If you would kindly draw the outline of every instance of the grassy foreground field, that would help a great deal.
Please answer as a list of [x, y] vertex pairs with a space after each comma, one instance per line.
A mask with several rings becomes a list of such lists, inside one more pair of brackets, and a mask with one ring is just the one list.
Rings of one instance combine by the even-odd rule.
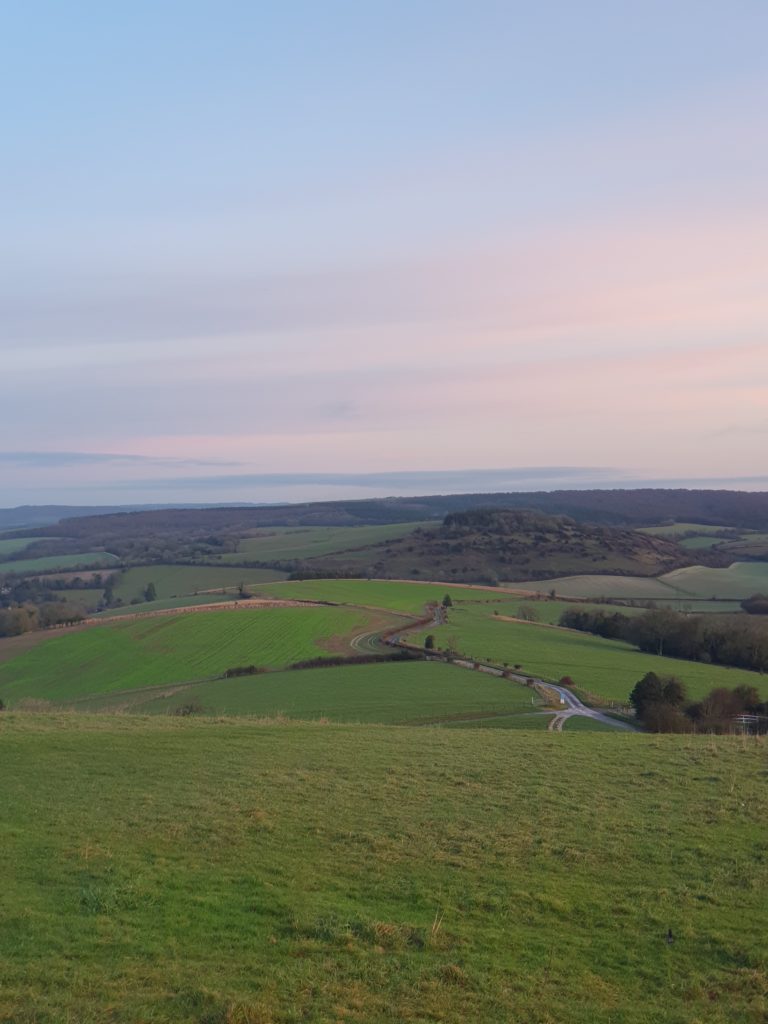
[[360, 610], [324, 607], [294, 607], [253, 610], [205, 611], [105, 623], [62, 635], [50, 634], [30, 650], [0, 664], [0, 697], [10, 704], [29, 697], [63, 702], [82, 696], [138, 687], [200, 679], [220, 673], [231, 667], [248, 663], [277, 668], [293, 661], [319, 656], [339, 647], [342, 653], [352, 653], [348, 641], [355, 633], [372, 627], [370, 617]]
[[724, 738], [661, 737], [304, 725], [274, 726], [229, 720], [218, 722], [88, 716], [6, 715], [2, 727], [0, 843], [0, 1019], [27, 1024], [134, 1024], [138, 1021], [231, 1024], [468, 1022], [546, 1024], [757, 1024], [765, 1019], [768, 964], [766, 947], [768, 864], [764, 744]]
[[555, 681], [569, 675], [578, 687], [610, 700], [625, 701], [635, 683], [649, 670], [661, 675], [675, 675], [683, 681], [692, 699], [700, 698], [716, 686], [755, 685], [764, 696], [768, 696], [768, 682], [765, 676], [744, 670], [704, 664], [641, 653], [625, 643], [573, 631], [532, 624], [505, 621], [494, 616], [489, 606], [451, 608], [447, 624], [412, 634], [413, 643], [422, 643], [428, 632], [434, 635], [438, 646], [447, 647], [452, 641], [460, 652], [474, 658], [498, 663], [521, 664], [524, 672]]

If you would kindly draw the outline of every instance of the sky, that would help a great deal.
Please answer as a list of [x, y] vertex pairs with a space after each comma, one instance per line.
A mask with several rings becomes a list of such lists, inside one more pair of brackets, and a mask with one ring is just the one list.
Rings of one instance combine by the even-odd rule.
[[763, 0], [541, 0], [402, 0], [160, 0], [121, 3], [5, 0], [0, 9], [0, 504], [265, 501], [437, 492], [674, 483], [768, 489], [768, 4]]

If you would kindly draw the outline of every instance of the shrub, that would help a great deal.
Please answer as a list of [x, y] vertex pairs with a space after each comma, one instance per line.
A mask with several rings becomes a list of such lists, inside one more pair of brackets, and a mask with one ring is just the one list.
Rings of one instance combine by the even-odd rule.
[[174, 708], [171, 714], [176, 716], [185, 717], [204, 712], [204, 706], [198, 702], [192, 701]]

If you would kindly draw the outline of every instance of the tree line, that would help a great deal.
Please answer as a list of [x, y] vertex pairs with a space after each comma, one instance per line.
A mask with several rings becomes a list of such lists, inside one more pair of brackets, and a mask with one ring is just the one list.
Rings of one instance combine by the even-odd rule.
[[616, 611], [592, 610], [573, 608], [565, 611], [560, 618], [560, 625], [611, 639], [621, 639], [647, 653], [762, 672], [768, 670], [768, 628], [764, 621], [749, 616], [688, 615], [664, 609], [650, 610], [640, 615], [630, 616]]
[[738, 716], [744, 715], [755, 716], [757, 720], [751, 724], [754, 731], [763, 733], [768, 731], [768, 701], [763, 702], [755, 687], [743, 685], [730, 689], [723, 687], [714, 688], [699, 702], [688, 701], [684, 684], [675, 677], [661, 677], [650, 671], [634, 687], [629, 698], [639, 721], [652, 732], [700, 732], [727, 733], [734, 730]]

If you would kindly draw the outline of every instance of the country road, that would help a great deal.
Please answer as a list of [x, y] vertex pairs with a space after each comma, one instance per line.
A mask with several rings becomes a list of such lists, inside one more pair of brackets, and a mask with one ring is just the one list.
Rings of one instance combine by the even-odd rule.
[[[552, 731], [561, 731], [569, 718], [576, 716], [585, 717], [620, 730], [635, 732], [639, 730], [633, 725], [587, 706], [567, 688], [527, 675], [507, 673], [506, 677], [513, 681], [524, 684], [532, 679], [533, 683], [546, 688], [557, 693], [564, 706], [563, 710], [555, 710], [548, 728]], [[493, 666], [465, 659], [455, 658], [452, 663], [460, 667], [498, 677], [505, 677], [505, 670]], [[361, 651], [356, 642], [364, 640], [369, 650], [375, 647], [380, 641], [375, 633], [366, 633], [352, 641], [352, 646]], [[403, 636], [409, 632], [409, 626], [405, 626], [399, 635], [387, 641], [390, 645], [406, 648], [413, 647], [403, 640]], [[444, 624], [446, 620], [445, 611], [441, 606], [435, 606], [432, 626], [436, 627]], [[420, 624], [410, 628], [421, 631], [431, 627]]]

